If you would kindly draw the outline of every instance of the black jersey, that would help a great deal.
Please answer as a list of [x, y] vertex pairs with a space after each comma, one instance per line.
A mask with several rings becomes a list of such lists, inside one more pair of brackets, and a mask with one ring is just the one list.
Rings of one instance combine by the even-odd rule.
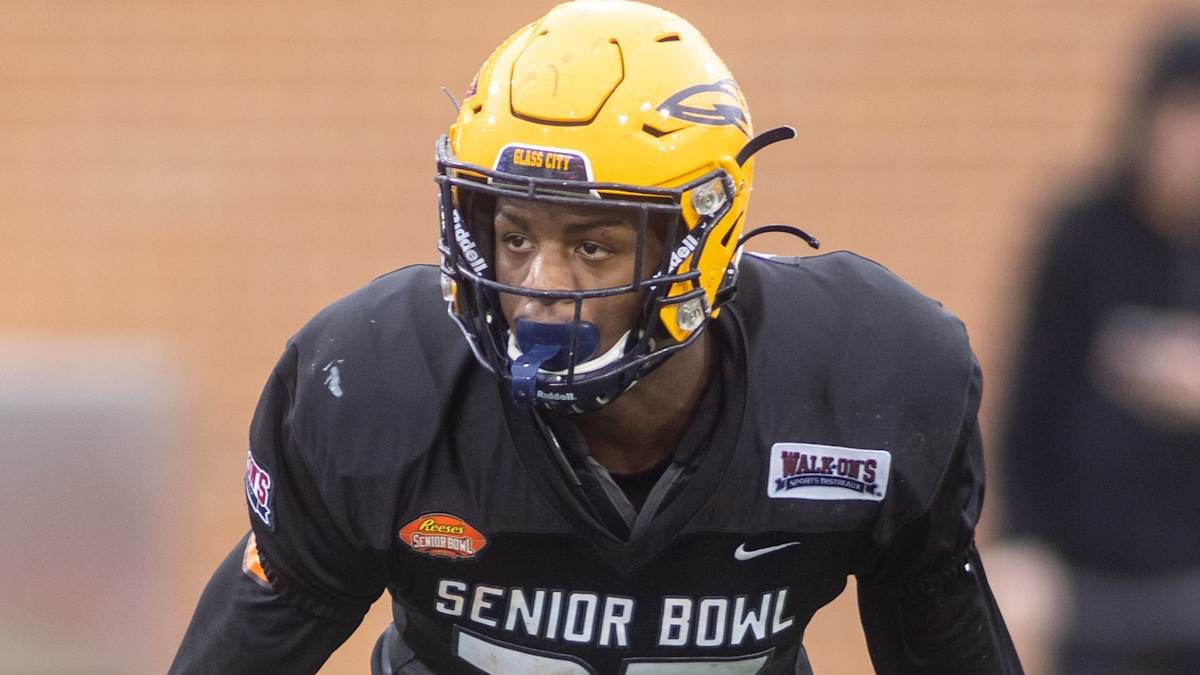
[[[858, 577], [863, 620], [874, 662], [881, 672], [1014, 672], [1019, 668], [971, 544], [982, 500], [983, 473], [976, 415], [982, 386], [961, 322], [875, 263], [843, 253], [805, 259], [744, 257], [737, 295], [711, 327], [720, 338], [723, 368], [712, 421], [672, 461], [637, 512], [589, 470], [553, 421], [511, 404], [494, 377], [478, 366], [440, 298], [437, 268], [411, 267], [389, 274], [326, 309], [289, 342], [263, 393], [252, 425], [246, 484], [252, 529], [269, 585], [244, 584], [238, 606], [255, 607], [254, 587], [272, 595], [269, 617], [283, 617], [287, 607], [338, 628], [334, 639], [297, 642], [279, 638], [280, 625], [264, 627], [278, 649], [325, 650], [309, 661], [280, 659], [279, 663], [318, 665], [386, 588], [403, 634], [380, 656], [389, 672], [401, 672], [410, 658], [437, 672], [542, 673], [808, 673], [802, 640], [809, 618], [842, 591], [850, 573]], [[176, 663], [176, 670], [203, 669], [203, 614], [233, 621], [238, 611], [207, 609], [203, 600]]]

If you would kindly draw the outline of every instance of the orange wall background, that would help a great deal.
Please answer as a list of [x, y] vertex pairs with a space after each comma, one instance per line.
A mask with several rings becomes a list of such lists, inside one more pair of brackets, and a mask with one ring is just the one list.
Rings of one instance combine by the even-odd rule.
[[[44, 524], [37, 490], [8, 506], [8, 528], [27, 526], [35, 570], [26, 580], [48, 604], [24, 642], [0, 639], [0, 663], [33, 663], [58, 672], [163, 672], [210, 572], [247, 527], [241, 484], [248, 422], [261, 386], [288, 336], [322, 306], [396, 266], [437, 260], [432, 144], [454, 117], [442, 84], [460, 95], [492, 45], [551, 6], [550, 2], [274, 1], [7, 1], [0, 5], [0, 345], [12, 346], [0, 364], [0, 390], [26, 380], [71, 385], [96, 368], [96, 406], [116, 380], [155, 383], [121, 394], [143, 402], [127, 432], [157, 420], [169, 428], [141, 438], [114, 479], [80, 485], [60, 519]], [[804, 227], [831, 249], [853, 249], [892, 268], [965, 319], [988, 378], [984, 424], [992, 433], [1029, 259], [1039, 240], [1036, 213], [1064, 187], [1100, 166], [1141, 39], [1177, 2], [1097, 0], [757, 0], [745, 2], [661, 0], [699, 26], [738, 77], [759, 129], [791, 123], [800, 136], [761, 155], [750, 223], [787, 222]], [[869, 670], [850, 592], [817, 619], [806, 641], [818, 673]], [[388, 620], [383, 602], [322, 672], [363, 672], [372, 641]], [[52, 574], [35, 562], [83, 531], [110, 532]], [[111, 442], [97, 436], [58, 453], [69, 466], [99, 465]], [[123, 542], [105, 558], [142, 581], [99, 583], [103, 569], [72, 579], [69, 570], [98, 565], [105, 542]], [[795, 242], [774, 235], [756, 241], [757, 251], [802, 252]], [[149, 518], [118, 518], [94, 505], [119, 499]], [[5, 436], [0, 428], [0, 458], [19, 455], [32, 441]], [[108, 650], [67, 658], [74, 648], [102, 635]], [[0, 604], [0, 634], [26, 620]], [[136, 612], [118, 611], [127, 592], [147, 600]], [[0, 593], [15, 597], [24, 591], [0, 578]], [[47, 639], [50, 629], [74, 631], [65, 642]], [[151, 490], [141, 461], [156, 466]]]

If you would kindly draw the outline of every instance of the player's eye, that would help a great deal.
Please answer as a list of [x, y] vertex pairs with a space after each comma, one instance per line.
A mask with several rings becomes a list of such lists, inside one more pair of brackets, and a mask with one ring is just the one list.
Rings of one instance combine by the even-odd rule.
[[503, 242], [508, 249], [514, 252], [527, 252], [532, 249], [532, 243], [528, 238], [523, 235], [515, 233], [510, 233], [503, 236]]
[[610, 249], [594, 242], [581, 242], [576, 249], [580, 255], [586, 259], [592, 261], [598, 261], [607, 259], [613, 255], [613, 251]]

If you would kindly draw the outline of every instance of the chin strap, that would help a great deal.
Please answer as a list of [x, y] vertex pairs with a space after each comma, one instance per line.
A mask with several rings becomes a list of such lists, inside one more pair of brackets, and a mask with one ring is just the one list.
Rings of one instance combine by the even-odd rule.
[[599, 330], [594, 324], [585, 321], [549, 324], [523, 320], [517, 320], [515, 337], [522, 354], [513, 360], [510, 370], [511, 378], [511, 394], [515, 403], [524, 406], [532, 406], [537, 400], [537, 377], [540, 370], [565, 370], [575, 363], [579, 363], [590, 359], [599, 345]]
[[[790, 234], [801, 239], [814, 249], [819, 249], [820, 243], [817, 239], [803, 230], [790, 225], [777, 223], [762, 226], [742, 235], [736, 244], [735, 249], [740, 257], [741, 248], [752, 238], [764, 234], [772, 232]], [[716, 293], [713, 307], [719, 307], [731, 301], [736, 297], [738, 271], [737, 256], [727, 268], [726, 275]]]
[[781, 233], [790, 234], [801, 239], [813, 249], [820, 249], [820, 243], [817, 239], [803, 230], [791, 225], [774, 223], [762, 226], [751, 231], [741, 236], [734, 249], [739, 249], [745, 245], [751, 238], [764, 234], [771, 233]]

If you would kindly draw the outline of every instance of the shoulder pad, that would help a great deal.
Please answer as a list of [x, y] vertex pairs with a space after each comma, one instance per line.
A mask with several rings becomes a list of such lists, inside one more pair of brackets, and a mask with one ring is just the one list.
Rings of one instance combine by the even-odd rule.
[[289, 341], [289, 349], [295, 357], [294, 390], [290, 416], [291, 430], [313, 472], [333, 481], [390, 480], [403, 473], [402, 468], [431, 448], [463, 377], [479, 377], [480, 372], [459, 329], [449, 316], [440, 294], [437, 267], [415, 265], [387, 274], [322, 310]]
[[881, 519], [901, 524], [921, 514], [932, 502], [966, 424], [973, 423], [979, 401], [977, 367], [961, 321], [882, 266], [856, 255], [842, 252], [807, 258], [763, 258], [749, 255], [743, 259], [737, 299], [731, 305], [746, 333], [749, 379], [763, 410], [756, 411], [775, 439], [886, 451], [891, 454], [891, 477]]

